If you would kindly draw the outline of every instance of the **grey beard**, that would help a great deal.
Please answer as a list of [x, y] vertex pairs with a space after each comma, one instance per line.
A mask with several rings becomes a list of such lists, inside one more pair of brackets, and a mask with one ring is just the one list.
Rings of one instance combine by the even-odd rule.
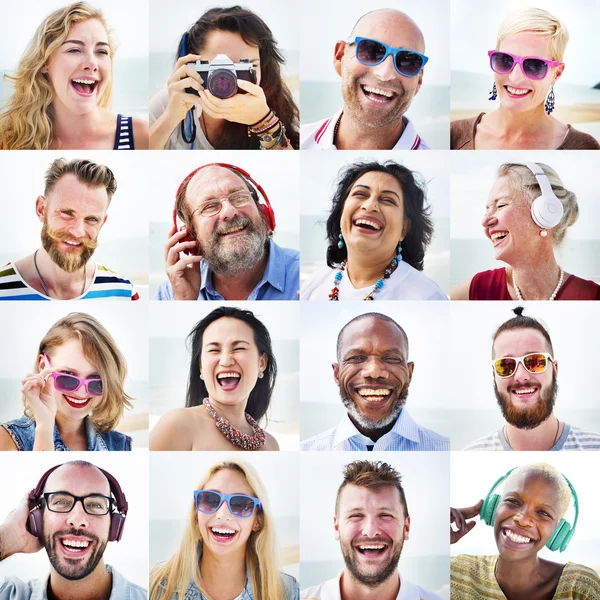
[[367, 430], [376, 431], [384, 428], [396, 421], [406, 403], [408, 392], [408, 386], [400, 392], [399, 396], [390, 408], [388, 415], [377, 421], [370, 420], [360, 413], [352, 399], [344, 394], [340, 388], [340, 397], [349, 414], [356, 423], [362, 428]]

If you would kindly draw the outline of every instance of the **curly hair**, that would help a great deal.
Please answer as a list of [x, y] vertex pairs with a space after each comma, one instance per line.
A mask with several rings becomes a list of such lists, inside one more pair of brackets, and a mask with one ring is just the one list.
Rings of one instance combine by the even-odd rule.
[[0, 148], [5, 150], [16, 149], [50, 149], [53, 141], [53, 87], [42, 70], [52, 54], [67, 38], [73, 24], [93, 19], [100, 21], [107, 31], [111, 60], [111, 76], [98, 103], [100, 107], [107, 108], [111, 105], [112, 87], [112, 59], [115, 49], [115, 44], [111, 36], [111, 32], [101, 11], [84, 2], [77, 2], [52, 13], [41, 23], [20, 60], [15, 75], [4, 75], [15, 90], [0, 115]]
[[[264, 92], [268, 106], [276, 113], [285, 127], [287, 136], [293, 148], [299, 149], [299, 112], [291, 93], [281, 76], [281, 67], [285, 61], [271, 30], [261, 18], [249, 10], [236, 5], [228, 8], [213, 8], [204, 13], [182, 36], [179, 42], [176, 60], [180, 57], [183, 47], [187, 53], [201, 54], [211, 31], [225, 31], [239, 34], [246, 44], [259, 47], [261, 76], [260, 86]], [[248, 129], [246, 125], [232, 122], [225, 122], [223, 131], [216, 143], [211, 141], [216, 149], [259, 149], [259, 139], [255, 136], [248, 137]]]
[[352, 187], [359, 178], [370, 172], [379, 172], [391, 175], [397, 179], [402, 190], [405, 219], [409, 220], [411, 224], [408, 234], [402, 241], [402, 250], [403, 260], [419, 271], [423, 271], [425, 251], [432, 239], [433, 233], [433, 223], [430, 216], [431, 210], [426, 197], [426, 183], [421, 175], [393, 161], [387, 161], [383, 163], [374, 162], [358, 162], [342, 169], [339, 174], [337, 185], [332, 201], [331, 211], [326, 223], [327, 239], [329, 243], [326, 256], [328, 266], [334, 268], [347, 259], [347, 249], [345, 245], [340, 249], [338, 245], [341, 228], [341, 219], [345, 203]]

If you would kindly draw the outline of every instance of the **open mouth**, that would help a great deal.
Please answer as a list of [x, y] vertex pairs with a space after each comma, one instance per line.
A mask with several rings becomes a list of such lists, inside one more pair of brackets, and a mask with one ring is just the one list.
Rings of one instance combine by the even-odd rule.
[[247, 225], [243, 224], [245, 225], [237, 225], [224, 230], [220, 232], [220, 236], [222, 237], [233, 236], [241, 233], [246, 229]]
[[231, 541], [235, 536], [237, 532], [229, 527], [223, 526], [215, 526], [210, 528], [211, 535], [217, 542], [222, 543], [226, 543]]
[[498, 246], [509, 234], [508, 231], [496, 231], [492, 233], [491, 232], [490, 238], [493, 243], [494, 247]]
[[83, 78], [71, 79], [71, 84], [73, 88], [79, 95], [88, 97], [93, 95], [97, 88], [99, 83], [98, 81], [91, 79]]
[[392, 390], [388, 388], [360, 388], [355, 391], [361, 396], [363, 400], [370, 404], [382, 403], [386, 401], [391, 393]]
[[64, 394], [62, 394], [69, 406], [76, 408], [82, 408], [86, 406], [92, 399], [91, 397], [82, 399], [68, 396]]
[[389, 103], [393, 101], [397, 94], [390, 90], [386, 90], [371, 86], [361, 85], [361, 88], [365, 96], [371, 100], [378, 103], [385, 104]]
[[92, 544], [90, 540], [82, 538], [77, 538], [70, 537], [59, 539], [59, 545], [67, 556], [75, 558], [86, 555]]
[[538, 386], [534, 386], [530, 385], [531, 386], [525, 386], [514, 388], [514, 387], [510, 390], [512, 395], [517, 398], [521, 400], [526, 400], [531, 398], [535, 396], [538, 390]]
[[230, 391], [236, 389], [240, 381], [241, 377], [240, 373], [234, 372], [223, 372], [217, 374], [217, 381], [219, 385], [222, 389], [226, 391]]
[[355, 547], [358, 553], [368, 558], [373, 558], [378, 557], [384, 554], [388, 547], [386, 544], [378, 543], [363, 543], [361, 544], [357, 544]]
[[376, 221], [372, 219], [362, 218], [358, 218], [353, 221], [353, 225], [359, 229], [365, 232], [378, 232], [383, 230], [383, 225]]
[[535, 540], [525, 536], [519, 534], [507, 528], [502, 528], [501, 532], [505, 541], [508, 541], [508, 545], [515, 547], [526, 547], [530, 544], [534, 544]]
[[504, 87], [509, 97], [514, 98], [523, 98], [534, 92], [530, 89], [521, 88], [517, 88], [510, 86], [506, 85]]

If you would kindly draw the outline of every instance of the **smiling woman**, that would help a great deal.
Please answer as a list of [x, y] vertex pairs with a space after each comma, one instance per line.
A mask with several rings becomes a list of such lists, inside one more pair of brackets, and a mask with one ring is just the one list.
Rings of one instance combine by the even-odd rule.
[[148, 148], [148, 124], [142, 120], [110, 112], [115, 44], [101, 11], [83, 2], [77, 2], [50, 14], [40, 25], [25, 51], [13, 76], [5, 76], [15, 89], [0, 117], [0, 149], [121, 149]]

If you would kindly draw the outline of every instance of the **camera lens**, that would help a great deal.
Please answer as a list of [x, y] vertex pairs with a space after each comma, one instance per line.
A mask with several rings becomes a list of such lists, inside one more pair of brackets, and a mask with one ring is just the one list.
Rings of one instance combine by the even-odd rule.
[[218, 69], [211, 72], [208, 81], [208, 90], [215, 96], [223, 99], [231, 97], [237, 93], [237, 76], [230, 71], [225, 69]]

